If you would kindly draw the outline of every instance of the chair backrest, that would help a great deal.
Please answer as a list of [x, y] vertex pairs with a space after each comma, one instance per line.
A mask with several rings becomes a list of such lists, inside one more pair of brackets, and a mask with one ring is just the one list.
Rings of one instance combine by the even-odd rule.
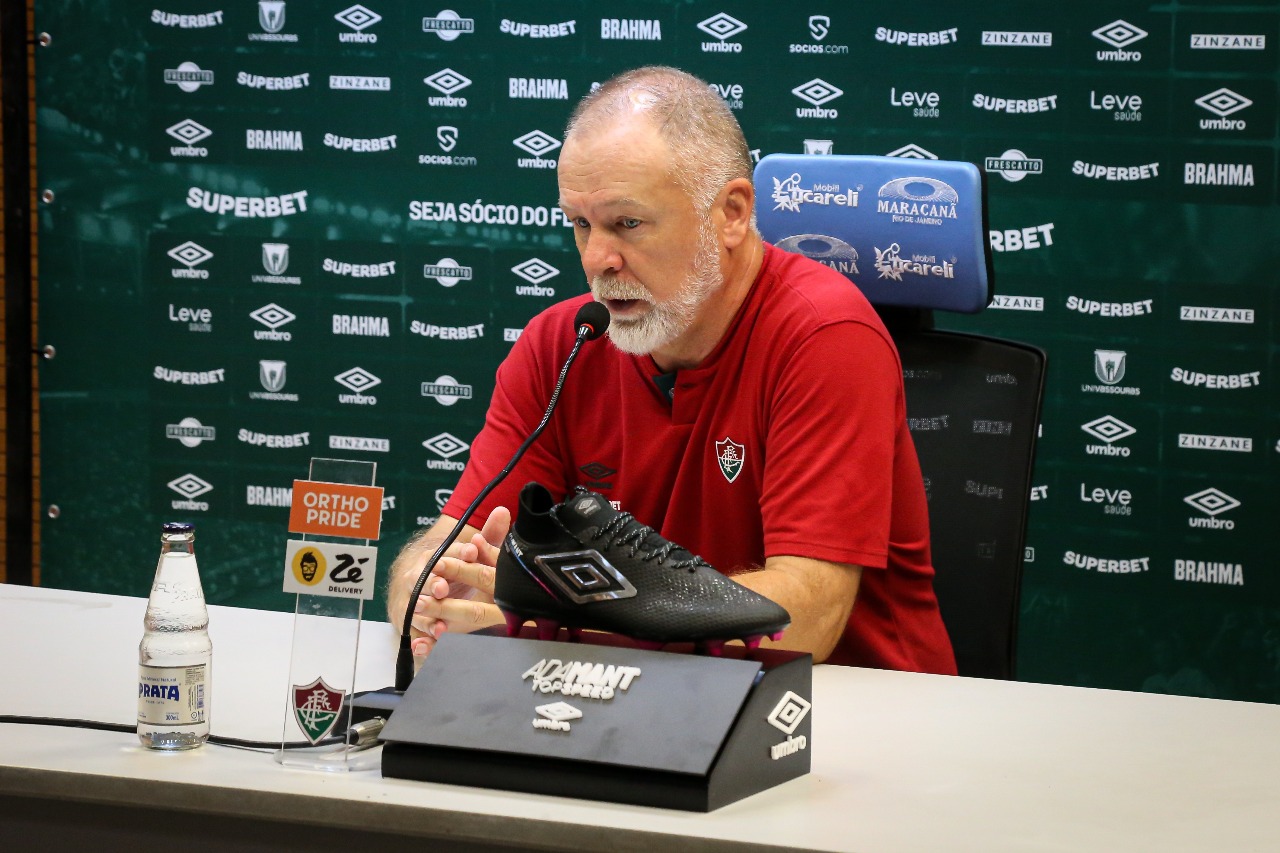
[[932, 329], [933, 309], [976, 314], [988, 305], [995, 290], [985, 218], [983, 177], [974, 164], [866, 156], [771, 155], [762, 159], [755, 172], [758, 223], [766, 240], [835, 268], [860, 288], [885, 319], [903, 362], [909, 424], [921, 464], [929, 505], [935, 590], [955, 651], [960, 675], [1009, 679], [1015, 676], [1018, 612], [1033, 459], [1043, 393], [1045, 353], [1025, 344]]

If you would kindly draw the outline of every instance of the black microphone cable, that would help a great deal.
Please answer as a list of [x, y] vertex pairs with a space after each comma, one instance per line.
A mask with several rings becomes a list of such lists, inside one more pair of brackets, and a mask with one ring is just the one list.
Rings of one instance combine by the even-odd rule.
[[[299, 749], [345, 743], [354, 747], [365, 748], [376, 745], [378, 735], [385, 724], [385, 719], [373, 718], [349, 727], [344, 734], [325, 737], [313, 744], [308, 741], [287, 742], [250, 740], [210, 734], [206, 742], [212, 745], [258, 751], [280, 749]], [[122, 724], [80, 719], [0, 714], [0, 724], [33, 725], [77, 728], [124, 733], [136, 733], [136, 724]]]
[[610, 317], [607, 309], [600, 303], [593, 300], [586, 303], [577, 311], [574, 321], [577, 332], [575, 342], [561, 370], [546, 410], [540, 422], [502, 470], [481, 490], [462, 514], [453, 528], [426, 563], [408, 599], [396, 662], [395, 691], [402, 694], [412, 681], [414, 673], [411, 639], [411, 628], [417, 600], [432, 570], [458, 536], [468, 520], [493, 489], [501, 483], [548, 424], [556, 406], [568, 372], [583, 344], [604, 334], [609, 324]]

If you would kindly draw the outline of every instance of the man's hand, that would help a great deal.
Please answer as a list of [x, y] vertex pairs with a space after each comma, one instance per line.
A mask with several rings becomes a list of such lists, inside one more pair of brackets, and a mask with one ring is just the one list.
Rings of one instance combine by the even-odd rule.
[[[468, 632], [504, 622], [503, 616], [493, 603], [496, 562], [501, 544], [511, 525], [511, 514], [506, 508], [498, 507], [490, 515], [480, 532], [468, 525], [436, 565], [423, 587], [415, 606], [411, 627], [413, 655], [421, 661], [430, 653], [439, 637], [449, 630]], [[457, 521], [442, 515], [432, 528], [405, 547], [392, 566], [392, 586], [389, 592], [389, 615], [394, 627], [402, 629], [408, 598], [427, 561]]]

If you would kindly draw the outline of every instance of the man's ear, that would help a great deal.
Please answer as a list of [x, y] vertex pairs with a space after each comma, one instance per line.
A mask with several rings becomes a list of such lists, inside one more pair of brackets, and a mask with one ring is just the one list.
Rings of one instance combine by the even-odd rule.
[[750, 232], [751, 219], [754, 212], [754, 187], [748, 178], [736, 178], [725, 184], [716, 200], [716, 208], [722, 218], [718, 225], [725, 248], [732, 251], [742, 243]]

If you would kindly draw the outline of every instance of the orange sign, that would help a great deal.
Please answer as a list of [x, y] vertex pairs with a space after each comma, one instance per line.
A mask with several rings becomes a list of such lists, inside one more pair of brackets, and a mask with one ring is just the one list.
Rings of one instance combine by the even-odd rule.
[[381, 519], [383, 488], [379, 487], [301, 480], [294, 480], [292, 503], [288, 528], [291, 533], [321, 535], [359, 539], [376, 540], [379, 536]]

